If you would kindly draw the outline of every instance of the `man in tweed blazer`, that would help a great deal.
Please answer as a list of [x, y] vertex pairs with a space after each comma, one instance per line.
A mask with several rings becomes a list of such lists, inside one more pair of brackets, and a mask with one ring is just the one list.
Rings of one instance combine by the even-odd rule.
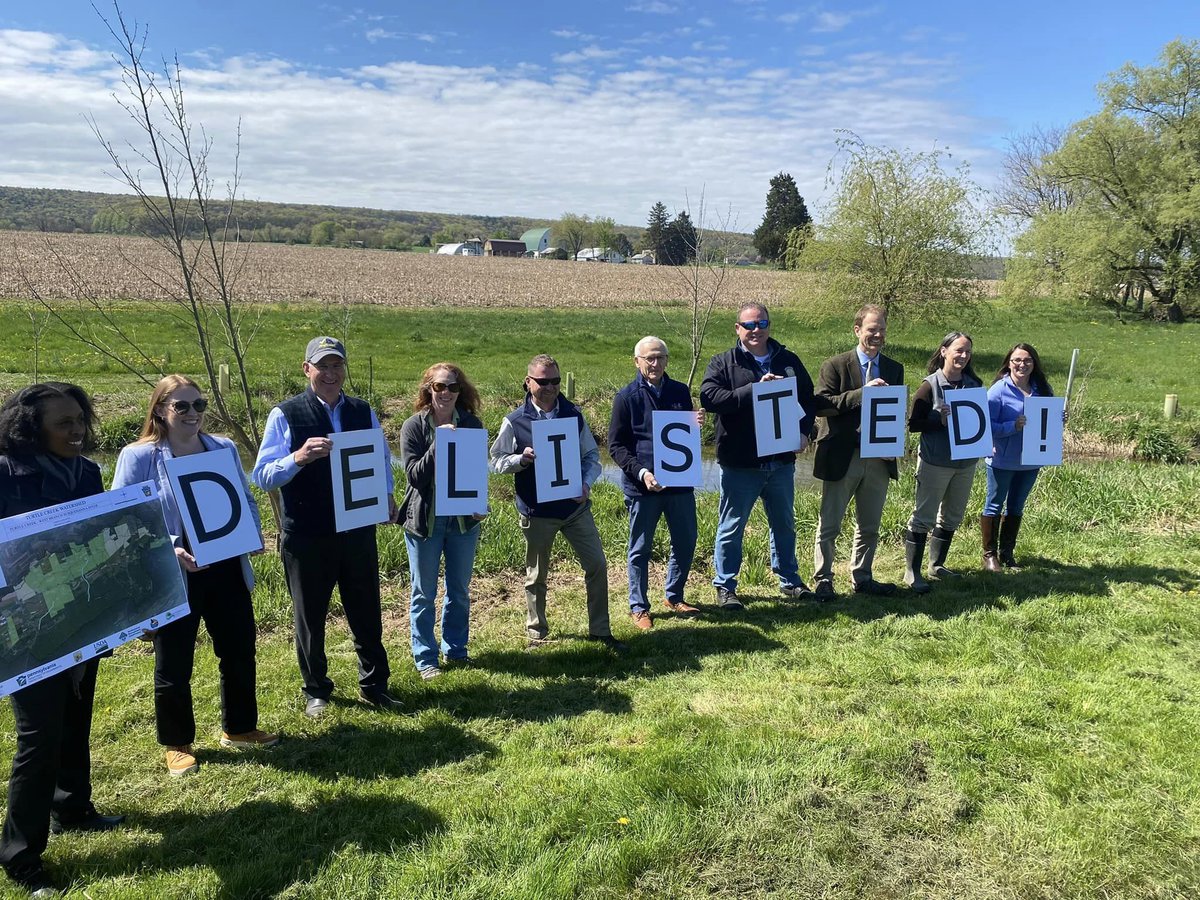
[[866, 305], [856, 313], [853, 331], [858, 342], [855, 349], [826, 360], [820, 369], [816, 393], [828, 401], [830, 408], [817, 413], [815, 447], [814, 476], [823, 481], [822, 500], [814, 551], [814, 592], [819, 600], [836, 597], [833, 581], [835, 545], [849, 501], [854, 499], [856, 520], [851, 569], [854, 592], [886, 597], [897, 589], [894, 584], [875, 582], [872, 569], [889, 481], [899, 478], [895, 459], [862, 459], [859, 452], [860, 424], [863, 386], [903, 385], [903, 365], [881, 353], [886, 334], [886, 311], [880, 306]]

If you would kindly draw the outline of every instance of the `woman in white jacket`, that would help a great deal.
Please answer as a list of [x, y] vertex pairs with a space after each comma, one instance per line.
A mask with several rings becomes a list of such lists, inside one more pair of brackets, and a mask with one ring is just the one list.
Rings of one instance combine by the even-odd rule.
[[[166, 748], [166, 765], [171, 776], [193, 773], [200, 767], [192, 749], [196, 730], [191, 691], [191, 681], [197, 632], [203, 618], [219, 663], [223, 734], [219, 742], [227, 747], [260, 747], [277, 745], [280, 736], [258, 730], [256, 690], [255, 643], [256, 630], [251, 595], [254, 582], [250, 560], [244, 555], [199, 568], [188, 546], [176, 498], [172, 493], [164, 461], [175, 457], [212, 451], [228, 452], [238, 459], [235, 445], [227, 438], [206, 433], [202, 428], [207, 404], [197, 383], [182, 375], [169, 375], [160, 380], [152, 392], [147, 416], [139, 439], [122, 450], [117, 461], [112, 488], [153, 480], [157, 482], [165, 520], [188, 586], [189, 615], [157, 630], [153, 635], [155, 654], [155, 708], [158, 742]], [[257, 507], [243, 473], [242, 486], [261, 531]]]

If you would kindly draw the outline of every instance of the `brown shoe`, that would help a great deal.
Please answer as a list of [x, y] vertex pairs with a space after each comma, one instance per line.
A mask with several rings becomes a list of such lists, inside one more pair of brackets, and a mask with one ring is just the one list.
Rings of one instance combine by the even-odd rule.
[[641, 630], [648, 630], [652, 629], [653, 625], [649, 612], [642, 610], [630, 612], [630, 616], [637, 628]]
[[173, 777], [183, 776], [197, 772], [199, 768], [199, 764], [193, 753], [190, 745], [181, 745], [183, 746], [167, 747], [165, 754], [165, 759], [169, 774]]
[[265, 732], [257, 729], [249, 732], [237, 734], [230, 734], [223, 732], [219, 742], [222, 746], [242, 749], [258, 747], [271, 747], [280, 743], [281, 737], [277, 734]]
[[665, 606], [670, 610], [681, 615], [698, 615], [701, 610], [682, 601], [674, 602], [668, 599], [664, 601]]

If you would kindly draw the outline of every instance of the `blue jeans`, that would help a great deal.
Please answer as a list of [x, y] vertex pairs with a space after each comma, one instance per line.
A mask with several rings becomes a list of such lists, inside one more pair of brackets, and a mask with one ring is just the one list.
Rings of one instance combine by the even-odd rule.
[[714, 587], [736, 592], [738, 574], [742, 561], [744, 532], [754, 503], [761, 497], [769, 525], [771, 569], [779, 578], [781, 588], [801, 586], [796, 553], [794, 506], [794, 463], [770, 463], [764, 468], [720, 467], [720, 489], [719, 514], [714, 555]]
[[437, 516], [428, 538], [420, 538], [406, 531], [405, 538], [408, 554], [411, 582], [410, 624], [412, 654], [418, 670], [436, 666], [439, 658], [435, 634], [435, 605], [437, 597], [439, 567], [444, 556], [446, 589], [442, 611], [442, 637], [441, 650], [447, 659], [462, 659], [468, 655], [470, 597], [469, 585], [480, 529], [477, 525], [462, 533], [450, 517]]
[[1021, 516], [1027, 499], [1033, 488], [1039, 469], [1021, 470], [999, 469], [993, 466], [987, 466], [987, 489], [983, 515], [988, 516], [1000, 515], [1002, 508], [1006, 515]]
[[670, 536], [671, 547], [666, 578], [665, 591], [666, 598], [670, 603], [683, 602], [687, 578], [694, 555], [697, 533], [695, 498], [693, 490], [679, 493], [651, 493], [634, 498], [626, 497], [626, 504], [629, 514], [628, 583], [631, 611], [648, 611], [650, 607], [648, 596], [648, 568], [653, 548], [654, 536], [659, 519], [665, 515]]

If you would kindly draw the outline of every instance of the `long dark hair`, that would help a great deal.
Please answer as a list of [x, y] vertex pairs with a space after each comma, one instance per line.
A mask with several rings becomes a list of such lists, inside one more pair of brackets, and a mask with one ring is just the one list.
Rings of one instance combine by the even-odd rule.
[[1045, 397], [1054, 395], [1042, 368], [1039, 355], [1033, 346], [1027, 343], [1019, 342], [1008, 351], [993, 382], [994, 383], [1011, 374], [1011, 368], [1010, 359], [1013, 352], [1018, 349], [1023, 350], [1029, 354], [1033, 362], [1033, 368], [1030, 378], [1030, 382], [1036, 389], [1039, 396]]
[[960, 338], [965, 338], [972, 344], [972, 358], [964, 368], [964, 377], [968, 376], [981, 384], [981, 380], [973, 369], [973, 340], [969, 334], [959, 331], [955, 331], [946, 335], [929, 360], [927, 368], [927, 374], [931, 374], [943, 368], [944, 362], [944, 351], [955, 341]]
[[57, 381], [33, 384], [10, 396], [0, 407], [0, 452], [8, 454], [35, 455], [44, 451], [42, 432], [44, 409], [47, 402], [54, 399], [71, 399], [78, 403], [84, 415], [85, 431], [83, 451], [87, 452], [95, 447], [96, 442], [94, 409], [86, 392], [77, 385]]

